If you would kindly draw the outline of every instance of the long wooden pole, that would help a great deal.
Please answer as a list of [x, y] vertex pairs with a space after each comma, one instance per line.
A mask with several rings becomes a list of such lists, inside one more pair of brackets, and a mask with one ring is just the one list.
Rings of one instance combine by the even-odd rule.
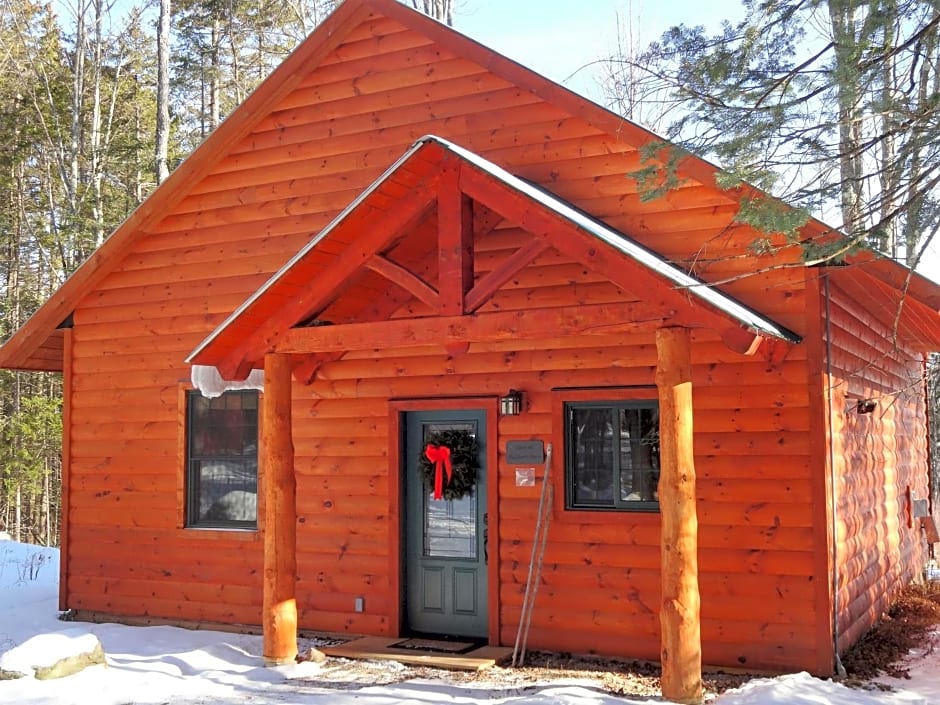
[[662, 691], [664, 698], [679, 703], [698, 703], [702, 701], [700, 598], [698, 581], [696, 493], [693, 448], [693, 417], [690, 342], [690, 332], [683, 328], [658, 329], [656, 336], [658, 363], [656, 375], [660, 408], [660, 467], [659, 496], [661, 515], [661, 575], [662, 579], [661, 636]]
[[264, 365], [264, 388], [262, 408], [261, 485], [264, 500], [263, 523], [263, 657], [266, 665], [280, 665], [293, 662], [297, 654], [297, 614], [295, 594], [296, 576], [296, 482], [294, 473], [291, 410], [291, 371], [289, 355], [266, 354]]

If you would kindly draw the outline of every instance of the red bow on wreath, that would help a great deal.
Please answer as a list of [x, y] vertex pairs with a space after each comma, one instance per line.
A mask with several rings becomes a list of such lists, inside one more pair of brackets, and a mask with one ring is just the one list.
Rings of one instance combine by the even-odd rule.
[[430, 462], [434, 463], [435, 467], [434, 493], [433, 498], [440, 501], [443, 497], [443, 470], [446, 469], [448, 484], [452, 477], [453, 471], [451, 459], [451, 451], [449, 447], [443, 445], [439, 446], [428, 444], [425, 449], [425, 455]]

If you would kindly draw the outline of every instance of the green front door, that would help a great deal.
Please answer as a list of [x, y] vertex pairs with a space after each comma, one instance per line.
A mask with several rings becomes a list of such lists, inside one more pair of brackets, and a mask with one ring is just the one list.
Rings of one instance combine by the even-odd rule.
[[[403, 508], [404, 524], [406, 626], [412, 632], [441, 635], [486, 638], [488, 634], [487, 606], [486, 485], [486, 445], [485, 410], [448, 410], [405, 413], [406, 434], [404, 466], [406, 476]], [[425, 485], [417, 462], [430, 434], [447, 430], [464, 430], [474, 435], [477, 441], [480, 467], [472, 495], [453, 500], [433, 499], [433, 489]]]

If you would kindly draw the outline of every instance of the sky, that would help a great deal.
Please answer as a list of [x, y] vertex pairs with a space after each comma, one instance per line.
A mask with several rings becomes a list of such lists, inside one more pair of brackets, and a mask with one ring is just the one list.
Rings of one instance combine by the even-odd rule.
[[[625, 24], [632, 16], [637, 28], [635, 32], [641, 47], [659, 38], [666, 29], [677, 24], [702, 25], [716, 32], [723, 20], [738, 21], [744, 16], [740, 0], [455, 0], [455, 28], [477, 41], [600, 104], [605, 103], [599, 78], [602, 74], [596, 62], [617, 49], [618, 23]], [[940, 283], [940, 238], [935, 238], [918, 271]]]
[[590, 68], [582, 68], [612, 53], [617, 45], [617, 22], [626, 23], [632, 16], [637, 24], [639, 43], [644, 45], [658, 38], [670, 26], [681, 23], [718, 29], [723, 19], [738, 20], [743, 14], [740, 0], [661, 0], [655, 1], [645, 0], [455, 0], [455, 25], [457, 29], [495, 50], [596, 101], [602, 102], [602, 92]]
[[[325, 664], [305, 663], [274, 668], [261, 666], [261, 637], [201, 630], [193, 631], [166, 626], [140, 627], [59, 621], [57, 617], [58, 550], [0, 540], [0, 669], [28, 673], [52, 651], [59, 658], [99, 640], [107, 657], [107, 666], [98, 665], [63, 679], [42, 681], [29, 677], [0, 681], [0, 703], [26, 705], [266, 705], [667, 705], [667, 700], [642, 696], [620, 697], [609, 694], [598, 681], [549, 679], [507, 688], [505, 680], [487, 682], [486, 671], [474, 683], [448, 681], [446, 674], [438, 678], [413, 678], [395, 662], [371, 662], [355, 669], [344, 659], [329, 659]], [[755, 679], [710, 701], [710, 705], [936, 705], [940, 700], [940, 648], [930, 653], [912, 653], [909, 680], [881, 679], [892, 691], [859, 691], [803, 673]]]

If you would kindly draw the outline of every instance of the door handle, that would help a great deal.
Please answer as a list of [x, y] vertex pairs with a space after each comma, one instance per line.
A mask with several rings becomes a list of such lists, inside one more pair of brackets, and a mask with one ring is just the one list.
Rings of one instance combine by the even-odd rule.
[[483, 518], [483, 539], [484, 561], [485, 564], [488, 564], [488, 513], [484, 513]]

